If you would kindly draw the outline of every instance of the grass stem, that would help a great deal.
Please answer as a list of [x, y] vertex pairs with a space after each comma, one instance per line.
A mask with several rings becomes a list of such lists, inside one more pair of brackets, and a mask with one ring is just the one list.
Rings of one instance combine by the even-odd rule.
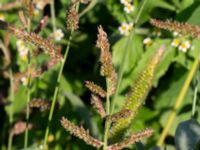
[[[27, 66], [29, 67], [27, 67], [28, 73], [28, 80], [27, 78], [28, 82], [27, 89], [27, 93], [26, 108], [26, 126], [24, 138], [24, 148], [27, 148], [28, 146], [28, 142], [29, 130], [28, 132], [29, 117], [30, 109], [28, 104], [29, 104], [31, 97], [31, 71], [30, 73], [31, 67], [31, 56], [30, 51], [29, 49], [28, 56], [28, 62]], [[28, 17], [28, 32], [30, 32], [31, 22], [31, 21]]]
[[44, 147], [48, 146], [47, 145], [47, 140], [49, 132], [51, 120], [52, 120], [54, 110], [56, 102], [57, 97], [58, 95], [60, 82], [61, 80], [62, 74], [66, 60], [67, 60], [68, 53], [70, 48], [72, 37], [72, 35], [74, 31], [72, 29], [70, 35], [67, 46], [67, 48], [66, 48], [63, 60], [61, 63], [61, 64], [58, 75], [57, 80], [57, 84], [55, 88], [52, 102], [49, 115], [48, 119], [48, 123], [46, 128], [44, 140]]
[[10, 87], [10, 99], [11, 103], [10, 108], [9, 120], [10, 124], [10, 130], [8, 142], [8, 150], [12, 150], [12, 145], [13, 137], [12, 130], [13, 116], [13, 109], [14, 95], [14, 86], [13, 73], [11, 67], [9, 70]]
[[179, 95], [178, 96], [175, 104], [169, 115], [164, 129], [163, 130], [159, 139], [157, 142], [157, 146], [162, 146], [165, 139], [167, 135], [169, 130], [171, 127], [173, 123], [177, 113], [181, 105], [182, 104], [186, 94], [187, 94], [188, 89], [191, 82], [195, 74], [198, 67], [199, 57], [196, 57], [194, 61], [192, 66], [187, 77], [181, 90], [180, 91]]

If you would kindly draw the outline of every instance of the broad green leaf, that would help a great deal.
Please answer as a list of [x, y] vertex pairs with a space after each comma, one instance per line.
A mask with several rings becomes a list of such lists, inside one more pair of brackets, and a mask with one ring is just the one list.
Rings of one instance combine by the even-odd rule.
[[175, 49], [171, 46], [170, 45], [170, 41], [169, 39], [163, 40], [158, 39], [154, 41], [152, 46], [151, 47], [147, 47], [146, 50], [143, 54], [141, 58], [138, 62], [136, 67], [131, 70], [130, 73], [125, 76], [122, 82], [121, 86], [121, 90], [127, 89], [126, 88], [129, 86], [131, 86], [133, 82], [137, 77], [139, 73], [145, 66], [151, 58], [157, 49], [160, 48], [161, 45], [165, 45], [165, 52], [156, 70], [153, 82], [153, 86], [157, 86], [160, 77], [161, 77], [165, 74], [168, 69], [170, 65], [173, 61], [176, 52]]
[[191, 149], [191, 150], [196, 148], [197, 144], [200, 140], [200, 125], [196, 120], [192, 119], [185, 121], [180, 123], [177, 128], [176, 131], [175, 137], [175, 141], [176, 149], [179, 150], [187, 150]]
[[[136, 63], [140, 58], [142, 54], [143, 50], [142, 45], [142, 40], [140, 36], [134, 35], [133, 38], [133, 42], [132, 40], [131, 45], [128, 46], [128, 56], [126, 60], [125, 61], [125, 65], [124, 69], [125, 73], [129, 72], [134, 67]], [[128, 42], [128, 37], [125, 37], [121, 39], [113, 46], [112, 60], [115, 66], [118, 68], [122, 62], [125, 50], [127, 42]]]
[[94, 121], [90, 115], [90, 114], [87, 107], [85, 105], [80, 98], [72, 93], [68, 92], [65, 92], [63, 93], [66, 98], [68, 98], [68, 99], [72, 105], [73, 105], [77, 112], [81, 117], [84, 121], [85, 125], [90, 129], [91, 129], [93, 134], [98, 137], [99, 135], [100, 137], [99, 131], [97, 125]]

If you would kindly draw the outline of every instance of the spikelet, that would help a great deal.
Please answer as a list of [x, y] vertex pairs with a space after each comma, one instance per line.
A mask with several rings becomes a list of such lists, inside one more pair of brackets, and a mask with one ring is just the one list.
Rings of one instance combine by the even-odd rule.
[[72, 30], [77, 30], [79, 26], [78, 25], [79, 19], [78, 12], [76, 10], [76, 6], [77, 2], [76, 2], [72, 3], [72, 4], [67, 12], [66, 19], [67, 29]]
[[123, 118], [129, 117], [131, 115], [132, 111], [128, 109], [125, 109], [113, 115], [108, 117], [108, 120], [113, 123], [114, 122], [115, 122], [120, 119]]
[[18, 135], [22, 133], [26, 130], [27, 127], [29, 131], [31, 129], [33, 128], [33, 124], [30, 124], [30, 122], [27, 126], [26, 122], [20, 121], [19, 121], [15, 123], [14, 126], [11, 131], [13, 135]]
[[153, 131], [152, 129], [146, 129], [142, 131], [141, 132], [135, 133], [121, 141], [121, 142], [114, 144], [108, 147], [108, 150], [120, 150], [127, 147], [128, 146], [135, 143], [136, 142], [144, 138], [150, 137], [152, 135]]
[[138, 110], [143, 103], [144, 103], [144, 99], [145, 99], [151, 87], [152, 83], [152, 81], [155, 69], [161, 58], [161, 57], [164, 52], [164, 48], [162, 45], [157, 51], [156, 53], [149, 62], [145, 68], [140, 74], [133, 84], [133, 85], [129, 92], [124, 105], [121, 110], [121, 112], [126, 109], [127, 109], [132, 111], [131, 115], [125, 118], [121, 118], [114, 123], [109, 132], [109, 137], [112, 142], [115, 142], [122, 138], [125, 132], [130, 126], [138, 111]]
[[0, 21], [0, 29], [6, 30], [13, 34], [20, 39], [21, 39], [38, 47], [43, 49], [46, 54], [50, 55], [50, 57], [56, 59], [57, 61], [61, 61], [62, 60], [62, 56], [60, 52], [60, 48], [57, 47], [52, 44], [52, 41], [43, 39], [43, 38], [38, 35], [34, 33], [30, 33], [25, 31], [23, 31], [14, 27], [3, 21]]
[[112, 69], [111, 76], [107, 78], [108, 83], [109, 87], [109, 89], [107, 89], [108, 95], [110, 96], [114, 94], [116, 90], [117, 82], [117, 75], [114, 69], [113, 71]]
[[35, 98], [29, 102], [29, 107], [34, 108], [40, 108], [40, 111], [44, 111], [50, 109], [51, 104], [50, 101], [45, 100], [37, 98]]
[[95, 109], [96, 109], [99, 114], [100, 114], [101, 118], [104, 118], [106, 115], [106, 113], [103, 106], [102, 101], [97, 95], [93, 94], [91, 96], [91, 103]]
[[94, 82], [90, 81], [85, 81], [85, 86], [92, 92], [96, 94], [97, 94], [102, 97], [106, 97], [106, 93], [102, 88], [101, 86], [95, 84]]
[[102, 26], [99, 26], [98, 29], [97, 41], [96, 46], [101, 49], [101, 57], [100, 55], [101, 66], [100, 73], [101, 75], [106, 77], [109, 85], [108, 87], [109, 87], [108, 91], [108, 95], [113, 95], [115, 93], [117, 80], [117, 75], [115, 71], [114, 67], [112, 63], [112, 60], [110, 50], [110, 45], [109, 45], [106, 32], [103, 30]]
[[156, 19], [152, 19], [151, 18], [150, 23], [153, 25], [159, 28], [171, 31], [175, 31], [179, 33], [189, 35], [195, 38], [200, 38], [200, 28], [199, 26], [186, 23], [182, 23], [174, 21], [175, 22], [169, 21], [171, 20], [161, 21]]
[[61, 121], [61, 125], [68, 131], [75, 136], [81, 139], [86, 143], [95, 147], [100, 148], [103, 144], [103, 142], [97, 139], [96, 139], [89, 134], [89, 131], [86, 131], [82, 126], [80, 127], [76, 126], [75, 124], [71, 122], [67, 119], [63, 117], [62, 117]]

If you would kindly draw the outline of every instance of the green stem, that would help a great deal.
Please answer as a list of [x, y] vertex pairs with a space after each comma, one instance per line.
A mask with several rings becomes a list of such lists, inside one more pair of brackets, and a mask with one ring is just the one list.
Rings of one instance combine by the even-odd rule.
[[51, 20], [53, 28], [53, 33], [55, 33], [56, 29], [56, 25], [55, 12], [55, 5], [54, 0], [51, 0], [50, 6], [51, 16]]
[[81, 17], [91, 10], [97, 3], [99, 1], [95, 0], [92, 0], [88, 6], [81, 12], [80, 11], [79, 17]]
[[[135, 35], [135, 30], [133, 30], [130, 35], [129, 34], [128, 40], [125, 46], [125, 50], [124, 54], [122, 58], [122, 62], [119, 69], [118, 76], [118, 80], [115, 94], [114, 94], [112, 103], [111, 108], [111, 114], [113, 114], [115, 107], [116, 99], [118, 95], [119, 91], [119, 88], [121, 84], [122, 79], [124, 72], [124, 68], [126, 60], [128, 56], [128, 48], [131, 43], [133, 39], [134, 33]], [[138, 13], [137, 14], [135, 21], [135, 26], [136, 26], [138, 22], [145, 5], [146, 5], [146, 4], [148, 0], [144, 0], [140, 8]]]
[[[24, 138], [24, 148], [27, 148], [28, 146], [28, 139], [29, 131], [28, 131], [29, 117], [30, 109], [28, 104], [29, 104], [31, 97], [31, 72], [30, 74], [31, 66], [31, 59], [30, 50], [28, 53], [28, 68], [27, 66], [28, 74], [28, 78], [27, 93], [26, 108], [26, 126]], [[32, 20], [28, 19], [28, 32], [30, 32], [31, 21]]]
[[[74, 34], [74, 29], [71, 29], [71, 30], [68, 42], [67, 47], [65, 51], [63, 60], [61, 61], [61, 65], [59, 71], [57, 79], [57, 84], [55, 88], [52, 102], [49, 115], [48, 120], [47, 126], [45, 132], [44, 141], [43, 146], [44, 144], [44, 150], [47, 146], [47, 140], [50, 128], [50, 126], [52, 119], [53, 115], [56, 102], [56, 100], [58, 95], [60, 82], [61, 82], [62, 73], [64, 68], [65, 63], [67, 59], [71, 43], [73, 32]], [[77, 3], [76, 8], [77, 13], [79, 9], [79, 3]]]
[[[104, 137], [104, 141], [103, 150], [107, 150], [108, 140], [108, 133], [110, 126], [110, 121], [108, 120], [106, 120], [105, 127]], [[110, 114], [110, 96], [108, 91], [109, 91], [110, 86], [108, 80], [106, 79], [107, 90], [106, 101], [106, 115], [109, 116]]]
[[144, 8], [144, 7], [148, 1], [149, 0], [144, 0], [142, 3], [140, 9], [139, 7], [139, 12], [138, 12], [135, 20], [135, 24], [138, 24], [138, 22], [141, 16], [142, 12]]
[[196, 117], [195, 116], [196, 107], [197, 101], [198, 88], [199, 84], [199, 79], [198, 74], [199, 76], [199, 69], [196, 74], [196, 83], [194, 91], [194, 94], [192, 108], [192, 118]]
[[168, 117], [167, 122], [165, 125], [165, 128], [164, 128], [158, 141], [157, 142], [157, 146], [162, 146], [163, 143], [173, 123], [177, 113], [183, 101], [188, 90], [190, 84], [193, 78], [198, 67], [199, 56], [198, 58], [197, 56], [194, 61], [192, 66], [187, 77], [181, 90], [180, 89], [180, 94], [178, 96], [175, 104]]
[[13, 73], [11, 67], [9, 70], [10, 87], [10, 99], [11, 103], [9, 117], [10, 126], [10, 130], [8, 142], [8, 150], [12, 150], [12, 146], [13, 136], [11, 128], [12, 127], [13, 119], [13, 109], [14, 95], [14, 86], [13, 82], [14, 84], [13, 77]]
[[129, 50], [128, 48], [132, 41], [134, 33], [134, 31], [132, 31], [128, 38], [128, 42], [126, 44], [124, 48], [125, 49], [124, 54], [122, 58], [122, 62], [119, 69], [118, 78], [116, 89], [116, 91], [113, 97], [113, 101], [111, 107], [111, 114], [113, 114], [115, 107], [116, 99], [118, 95], [121, 82], [124, 72], [124, 68], [126, 60], [128, 56], [128, 50]]
[[44, 149], [47, 145], [47, 140], [49, 132], [50, 125], [52, 118], [55, 106], [56, 100], [58, 95], [59, 87], [61, 79], [64, 66], [67, 59], [68, 54], [72, 38], [72, 35], [74, 31], [72, 29], [70, 35], [66, 50], [65, 52], [63, 62], [62, 60], [61, 65], [60, 67], [58, 76], [57, 80], [57, 84], [55, 88], [52, 102], [49, 115], [48, 119], [48, 123], [46, 128], [44, 140]]

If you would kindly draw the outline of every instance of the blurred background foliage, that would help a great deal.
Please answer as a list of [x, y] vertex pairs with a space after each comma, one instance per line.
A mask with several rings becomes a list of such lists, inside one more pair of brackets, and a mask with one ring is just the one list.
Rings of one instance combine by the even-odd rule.
[[[136, 131], [149, 127], [153, 128], [155, 132], [152, 137], [127, 149], [149, 149], [155, 146], [162, 130], [165, 126], [167, 117], [179, 94], [194, 60], [200, 51], [200, 44], [199, 40], [183, 36], [181, 38], [190, 40], [193, 48], [184, 53], [171, 45], [174, 38], [173, 33], [161, 31], [160, 36], [153, 34], [156, 29], [149, 24], [149, 18], [157, 18], [162, 20], [169, 19], [192, 23], [200, 26], [200, 0], [148, 0], [142, 12], [137, 25], [135, 28], [136, 32], [131, 43], [128, 47], [128, 56], [125, 62], [125, 70], [120, 88], [120, 93], [117, 98], [117, 109], [122, 106], [127, 92], [140, 71], [144, 68], [148, 60], [155, 51], [163, 44], [166, 46], [166, 51], [156, 71], [152, 89], [138, 115], [131, 130]], [[84, 127], [89, 129], [92, 134], [101, 139], [103, 135], [103, 123], [100, 118], [92, 108], [90, 104], [90, 93], [84, 86], [84, 80], [91, 80], [105, 87], [105, 81], [99, 76], [99, 51], [95, 46], [98, 25], [102, 25], [108, 34], [111, 47], [113, 62], [117, 70], [119, 69], [124, 52], [128, 37], [121, 35], [118, 28], [124, 21], [132, 21], [144, 1], [138, 1], [135, 4], [135, 12], [130, 16], [125, 13], [122, 5], [119, 0], [93, 0], [94, 5], [91, 10], [82, 16], [79, 23], [79, 29], [73, 37], [68, 59], [63, 73], [60, 92], [58, 98], [59, 108], [55, 111], [51, 127], [50, 135], [53, 135], [53, 140], [49, 140], [49, 145], [50, 149], [60, 150], [62, 149], [73, 150], [94, 149], [88, 146], [80, 140], [72, 136], [64, 131], [60, 124], [60, 120], [61, 116], [65, 116], [76, 124], [82, 123]], [[191, 119], [192, 102], [194, 94], [195, 79], [191, 85], [170, 130], [165, 142], [166, 149], [171, 150], [176, 149], [174, 140], [177, 126], [182, 122]], [[41, 76], [33, 81], [33, 84], [31, 97], [37, 97], [51, 100], [56, 82], [58, 66], [56, 65], [53, 69], [49, 70]], [[35, 109], [31, 111], [30, 122], [34, 124], [34, 129], [30, 130], [30, 143], [32, 147], [40, 145], [42, 142], [47, 121], [48, 112], [41, 112]], [[70, 0], [56, 0], [55, 4], [57, 28], [61, 28], [66, 36], [60, 42], [56, 43], [65, 49], [69, 33], [66, 29], [65, 19], [66, 11], [69, 6]], [[26, 87], [20, 84], [17, 91], [14, 96], [14, 100], [13, 104], [14, 110], [14, 122], [25, 119], [26, 91]], [[9, 125], [8, 117], [10, 105], [5, 105], [1, 104], [0, 107], [0, 149], [5, 149], [7, 144]], [[15, 73], [24, 71], [25, 65], [20, 59], [17, 53], [16, 38], [11, 36], [9, 48], [12, 60], [11, 64], [13, 72]], [[0, 66], [1, 71], [0, 80], [0, 98], [9, 101], [9, 79], [2, 74], [6, 68], [2, 52], [0, 52]], [[21, 26], [18, 15], [19, 8], [15, 8], [7, 11], [0, 10], [0, 15], [4, 16], [6, 21], [19, 27]], [[50, 9], [47, 5], [43, 12], [36, 16], [31, 23], [31, 30], [36, 28], [41, 17], [45, 14], [49, 14]], [[13, 149], [22, 149], [24, 134], [14, 136]], [[49, 21], [46, 28], [39, 34], [47, 38], [52, 32], [51, 22]], [[200, 121], [199, 99], [198, 98], [197, 111], [195, 115], [196, 120]], [[49, 59], [42, 55], [35, 60], [39, 62], [45, 62]], [[149, 36], [153, 42], [149, 45], [144, 44], [143, 40]], [[0, 31], [0, 37], [3, 41], [6, 32]], [[1, 0], [1, 5], [8, 3], [11, 0]], [[85, 9], [88, 5], [81, 5], [80, 11]], [[200, 76], [199, 71], [196, 76]]]

